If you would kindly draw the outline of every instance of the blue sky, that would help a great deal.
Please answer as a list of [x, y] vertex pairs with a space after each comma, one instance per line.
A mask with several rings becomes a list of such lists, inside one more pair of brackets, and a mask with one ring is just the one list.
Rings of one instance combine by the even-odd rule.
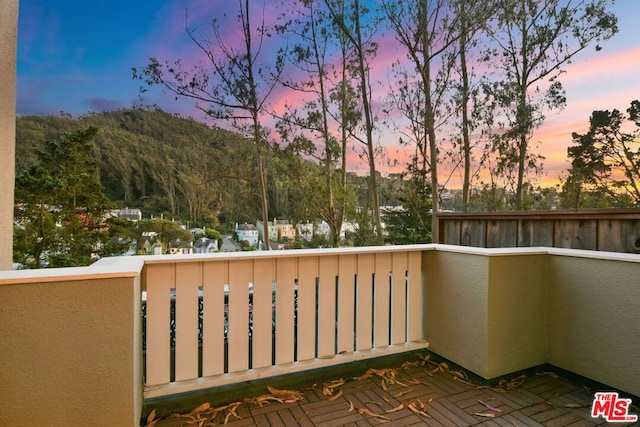
[[[152, 55], [162, 59], [176, 59], [187, 54], [194, 47], [187, 39], [184, 30], [186, 5], [190, 16], [203, 22], [237, 4], [232, 0], [120, 0], [98, 1], [62, 0], [21, 0], [19, 7], [17, 77], [17, 113], [21, 115], [36, 114], [40, 115], [55, 114], [62, 111], [76, 115], [131, 107], [140, 104], [157, 104], [167, 111], [188, 114], [193, 111], [188, 102], [175, 103], [172, 97], [153, 91], [139, 99], [139, 82], [132, 80], [131, 67], [143, 67]], [[590, 113], [597, 109], [626, 109], [632, 99], [640, 99], [640, 33], [637, 26], [640, 19], [640, 0], [617, 0], [614, 10], [618, 15], [620, 31], [613, 39], [603, 44], [604, 49], [596, 54], [592, 49], [580, 55], [568, 69], [562, 80], [567, 90], [568, 105], [564, 111], [549, 115], [545, 126], [537, 136], [547, 147], [545, 154], [551, 161], [550, 172], [556, 175], [566, 167], [566, 146], [571, 143], [570, 132], [586, 130]]]

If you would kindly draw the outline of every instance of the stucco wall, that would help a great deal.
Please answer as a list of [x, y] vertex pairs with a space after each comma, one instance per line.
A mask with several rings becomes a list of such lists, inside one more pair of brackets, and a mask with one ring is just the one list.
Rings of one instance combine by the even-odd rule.
[[140, 334], [140, 277], [122, 277], [59, 281], [45, 281], [17, 284], [0, 284], [0, 344], [0, 425], [23, 426], [47, 425], [58, 426], [138, 426], [142, 401], [142, 368]]
[[18, 4], [18, 0], [0, 0], [0, 55], [2, 59], [0, 65], [0, 185], [0, 270], [10, 270], [12, 265], [13, 227], [13, 213], [15, 161], [15, 110], [16, 88], [16, 51]]
[[556, 366], [604, 383], [640, 397], [640, 262], [629, 262], [560, 256], [550, 257], [550, 271], [548, 277], [548, 326], [549, 362]]
[[425, 251], [423, 258], [425, 289], [425, 338], [429, 343], [430, 350], [480, 375], [486, 372], [488, 351], [488, 260], [487, 256], [439, 251]]
[[547, 355], [545, 332], [545, 313], [544, 282], [546, 259], [544, 254], [524, 255], [517, 254], [513, 255], [489, 257], [488, 337], [488, 365], [483, 377], [492, 378], [545, 363]]
[[460, 365], [485, 378], [492, 378], [544, 363], [546, 358], [543, 279], [544, 271], [544, 254], [493, 254], [485, 250], [463, 249], [440, 246], [438, 250], [425, 252], [425, 335], [432, 351]]
[[635, 395], [640, 395], [640, 274], [640, 257], [636, 255], [549, 248], [522, 248], [493, 250], [436, 245], [437, 250], [424, 252], [425, 278], [425, 334], [431, 350], [485, 378], [493, 378], [520, 370], [548, 363]]

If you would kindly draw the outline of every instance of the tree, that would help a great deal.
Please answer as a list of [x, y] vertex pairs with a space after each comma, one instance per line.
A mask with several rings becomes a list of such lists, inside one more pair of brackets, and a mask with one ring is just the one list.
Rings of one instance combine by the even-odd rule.
[[102, 245], [109, 240], [104, 220], [110, 209], [110, 202], [103, 192], [97, 172], [97, 161], [93, 153], [92, 140], [98, 131], [94, 126], [83, 130], [63, 135], [57, 140], [47, 141], [43, 150], [37, 152], [37, 163], [16, 177], [16, 208], [15, 217], [20, 224], [15, 233], [14, 261], [31, 268], [75, 266], [88, 265], [103, 253]]
[[490, 34], [493, 44], [486, 52], [485, 61], [502, 73], [498, 78], [485, 87], [495, 109], [500, 110], [504, 115], [500, 131], [495, 134], [495, 146], [500, 154], [499, 171], [506, 175], [511, 174], [515, 188], [515, 208], [523, 209], [523, 192], [527, 170], [539, 169], [541, 158], [532, 156], [529, 147], [533, 131], [543, 123], [545, 110], [562, 109], [566, 102], [563, 87], [559, 79], [564, 67], [579, 53], [595, 42], [597, 51], [601, 49], [599, 43], [612, 37], [617, 31], [617, 18], [606, 10], [612, 0], [505, 0], [501, 6], [495, 29]]
[[[363, 22], [368, 22], [363, 18], [371, 12], [366, 6], [360, 6], [359, 0], [348, 2], [341, 0], [324, 0], [333, 21], [346, 41], [345, 47], [349, 48], [352, 53], [353, 57], [343, 54], [343, 61], [349, 58], [349, 63], [344, 62], [344, 66], [353, 72], [357, 82], [358, 96], [364, 121], [363, 125], [364, 137], [354, 133], [350, 135], [364, 146], [363, 156], [367, 159], [369, 169], [368, 208], [371, 212], [372, 221], [371, 228], [376, 237], [377, 244], [383, 244], [383, 234], [380, 209], [378, 181], [376, 167], [376, 149], [374, 141], [374, 115], [372, 105], [372, 94], [369, 63], [371, 57], [376, 55], [378, 46], [366, 32]], [[343, 83], [340, 94], [346, 100], [347, 89]]]
[[[269, 208], [263, 155], [268, 144], [266, 131], [261, 121], [268, 98], [275, 86], [283, 67], [282, 54], [273, 55], [263, 49], [270, 32], [264, 21], [256, 28], [251, 21], [252, 15], [249, 0], [241, 0], [236, 18], [239, 35], [235, 45], [230, 39], [227, 32], [222, 31], [222, 23], [216, 18], [211, 21], [212, 38], [202, 35], [192, 28], [187, 28], [187, 33], [190, 39], [205, 56], [208, 62], [191, 70], [185, 70], [180, 61], [168, 62], [163, 65], [155, 58], [151, 58], [149, 64], [139, 73], [134, 67], [133, 71], [134, 79], [141, 79], [148, 85], [158, 85], [181, 97], [185, 97], [197, 101], [195, 106], [213, 118], [229, 121], [240, 132], [252, 140], [255, 145], [256, 178], [261, 200], [263, 222], [265, 235], [268, 235]], [[223, 18], [228, 21], [228, 17], [224, 14]], [[268, 58], [275, 58], [272, 62]]]
[[433, 239], [432, 232], [430, 191], [428, 181], [425, 177], [425, 170], [418, 166], [415, 158], [414, 161], [401, 176], [400, 182], [401, 188], [396, 191], [402, 204], [400, 209], [386, 209], [384, 213], [386, 242], [397, 245], [404, 244], [432, 243]]
[[[417, 2], [408, 2], [400, 0], [388, 0], [382, 3], [385, 14], [397, 39], [406, 53], [409, 66], [399, 60], [395, 65], [398, 78], [396, 90], [392, 91], [395, 104], [408, 124], [406, 135], [416, 147], [416, 160], [413, 165], [423, 170], [417, 176], [430, 177], [431, 201], [434, 214], [439, 210], [441, 185], [439, 181], [438, 167], [442, 160], [442, 148], [438, 141], [437, 132], [456, 110], [462, 110], [462, 126], [468, 126], [467, 108], [469, 87], [466, 63], [461, 68], [463, 85], [458, 105], [449, 106], [447, 97], [454, 85], [451, 78], [458, 54], [464, 63], [468, 37], [485, 24], [493, 8], [480, 1], [464, 1], [464, 6], [458, 2], [421, 0]], [[465, 183], [468, 188], [469, 143], [468, 138], [469, 130], [463, 127], [465, 156]], [[431, 220], [435, 224], [435, 215]]]
[[[594, 111], [591, 116], [589, 130], [586, 134], [572, 133], [573, 141], [578, 144], [568, 148], [568, 157], [572, 159], [571, 168], [563, 183], [563, 191], [566, 207], [578, 208], [587, 207], [584, 192], [590, 193], [588, 199], [591, 203], [622, 206], [640, 204], [640, 101], [634, 100], [627, 110], [627, 116], [615, 109], [611, 111], [605, 110]], [[603, 202], [597, 202], [598, 198]]]
[[[299, 70], [300, 79], [283, 81], [284, 86], [293, 90], [306, 100], [302, 107], [288, 105], [278, 124], [281, 137], [288, 145], [286, 152], [295, 153], [318, 162], [321, 166], [322, 180], [314, 180], [314, 187], [311, 192], [305, 192], [309, 197], [305, 198], [316, 217], [322, 218], [330, 226], [332, 246], [338, 246], [340, 239], [340, 233], [346, 212], [346, 155], [348, 135], [354, 133], [357, 122], [355, 111], [357, 107], [354, 101], [355, 95], [350, 89], [346, 38], [332, 20], [331, 16], [314, 1], [302, 0], [291, 0], [288, 10], [297, 10], [296, 16], [286, 27], [287, 34], [298, 42], [289, 49], [289, 62]], [[304, 186], [309, 182], [306, 175], [298, 184]], [[334, 56], [341, 58], [339, 65], [330, 61]], [[298, 175], [300, 168], [292, 172]]]

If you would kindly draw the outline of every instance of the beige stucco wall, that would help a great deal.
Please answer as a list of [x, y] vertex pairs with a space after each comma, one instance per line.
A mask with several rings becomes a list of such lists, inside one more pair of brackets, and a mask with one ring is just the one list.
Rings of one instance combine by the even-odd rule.
[[544, 268], [544, 254], [522, 254], [489, 256], [489, 251], [469, 249], [467, 253], [460, 253], [460, 248], [454, 249], [441, 246], [439, 250], [424, 253], [425, 274], [425, 334], [431, 350], [485, 378], [492, 378], [544, 363], [546, 359], [543, 280]]
[[548, 277], [548, 323], [549, 363], [570, 371], [604, 383], [640, 397], [640, 257], [636, 256], [637, 262], [629, 262], [553, 255], [550, 259], [550, 273]]
[[547, 355], [545, 329], [545, 312], [544, 283], [546, 259], [544, 254], [522, 255], [517, 254], [506, 256], [489, 256], [488, 336], [488, 363], [484, 377], [492, 378], [545, 363]]
[[635, 395], [640, 395], [640, 274], [640, 256], [636, 255], [547, 248], [528, 248], [494, 250], [436, 245], [436, 250], [423, 253], [425, 289], [425, 337], [432, 351], [485, 378], [494, 378], [524, 369], [548, 363]]
[[13, 229], [13, 213], [15, 161], [15, 110], [16, 88], [16, 61], [18, 0], [0, 0], [0, 57], [0, 108], [0, 270], [10, 270], [12, 263]]
[[488, 345], [488, 258], [484, 256], [440, 251], [428, 251], [423, 254], [425, 293], [425, 338], [429, 343], [430, 350], [480, 375], [485, 374], [487, 367]]
[[83, 279], [54, 282], [45, 280], [22, 284], [0, 283], [0, 403], [0, 426], [30, 426], [41, 425], [64, 426], [138, 426], [142, 402], [142, 370], [141, 349], [140, 290], [139, 276], [133, 277]]

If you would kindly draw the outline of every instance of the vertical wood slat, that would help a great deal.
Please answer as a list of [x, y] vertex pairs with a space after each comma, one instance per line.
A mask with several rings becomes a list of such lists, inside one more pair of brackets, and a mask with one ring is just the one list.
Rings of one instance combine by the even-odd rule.
[[294, 344], [295, 332], [294, 325], [295, 303], [294, 299], [295, 277], [298, 270], [297, 262], [297, 258], [283, 258], [276, 261], [276, 343], [275, 360], [276, 364], [284, 364], [294, 362]]
[[392, 254], [392, 274], [391, 297], [391, 345], [401, 344], [406, 342], [406, 283], [407, 261], [407, 252], [398, 252]]
[[318, 257], [303, 257], [299, 259], [298, 284], [298, 304], [297, 319], [298, 323], [297, 338], [297, 361], [312, 360], [316, 355], [316, 279], [318, 275]]
[[229, 262], [229, 284], [228, 307], [228, 334], [227, 338], [228, 346], [228, 370], [230, 373], [244, 371], [248, 369], [249, 363], [249, 283], [253, 278], [253, 264], [252, 260], [235, 260]]
[[252, 368], [258, 368], [272, 365], [273, 310], [273, 281], [275, 277], [275, 259], [265, 259], [263, 258], [254, 260], [253, 291], [253, 322], [252, 345]]
[[151, 386], [155, 385], [166, 384], [170, 382], [170, 291], [175, 285], [175, 264], [155, 264], [146, 266], [147, 287], [147, 298], [146, 305], [147, 315], [146, 320], [147, 324], [146, 333], [146, 385]]
[[199, 304], [198, 287], [202, 282], [202, 263], [181, 263], [176, 265], [175, 271], [176, 276], [175, 323], [175, 381], [194, 379], [198, 377], [198, 328]]
[[339, 354], [346, 353], [352, 353], [354, 350], [354, 343], [355, 325], [354, 320], [355, 298], [355, 277], [357, 264], [357, 257], [354, 255], [340, 255], [338, 263], [338, 311], [337, 316], [338, 322], [337, 351]]
[[229, 280], [229, 261], [205, 262], [203, 270], [203, 376], [211, 376], [224, 373], [224, 351], [225, 347], [224, 338], [224, 286]]
[[319, 259], [319, 266], [318, 279], [319, 283], [318, 296], [318, 358], [324, 358], [333, 357], [335, 354], [335, 321], [336, 317], [335, 306], [335, 282], [338, 271], [338, 256], [324, 256]]
[[367, 350], [372, 348], [373, 318], [372, 306], [373, 302], [373, 277], [375, 258], [375, 254], [359, 254], [357, 257], [357, 292], [356, 299], [357, 303], [356, 308], [356, 348], [358, 351]]
[[422, 311], [423, 303], [422, 264], [422, 253], [417, 251], [408, 252], [408, 290], [407, 301], [408, 305], [407, 310], [407, 342], [414, 342], [424, 339], [423, 330], [423, 315]]
[[376, 255], [375, 260], [374, 291], [374, 347], [384, 347], [389, 345], [390, 317], [389, 301], [390, 297], [389, 278], [389, 273], [391, 270], [391, 253], [381, 253]]

